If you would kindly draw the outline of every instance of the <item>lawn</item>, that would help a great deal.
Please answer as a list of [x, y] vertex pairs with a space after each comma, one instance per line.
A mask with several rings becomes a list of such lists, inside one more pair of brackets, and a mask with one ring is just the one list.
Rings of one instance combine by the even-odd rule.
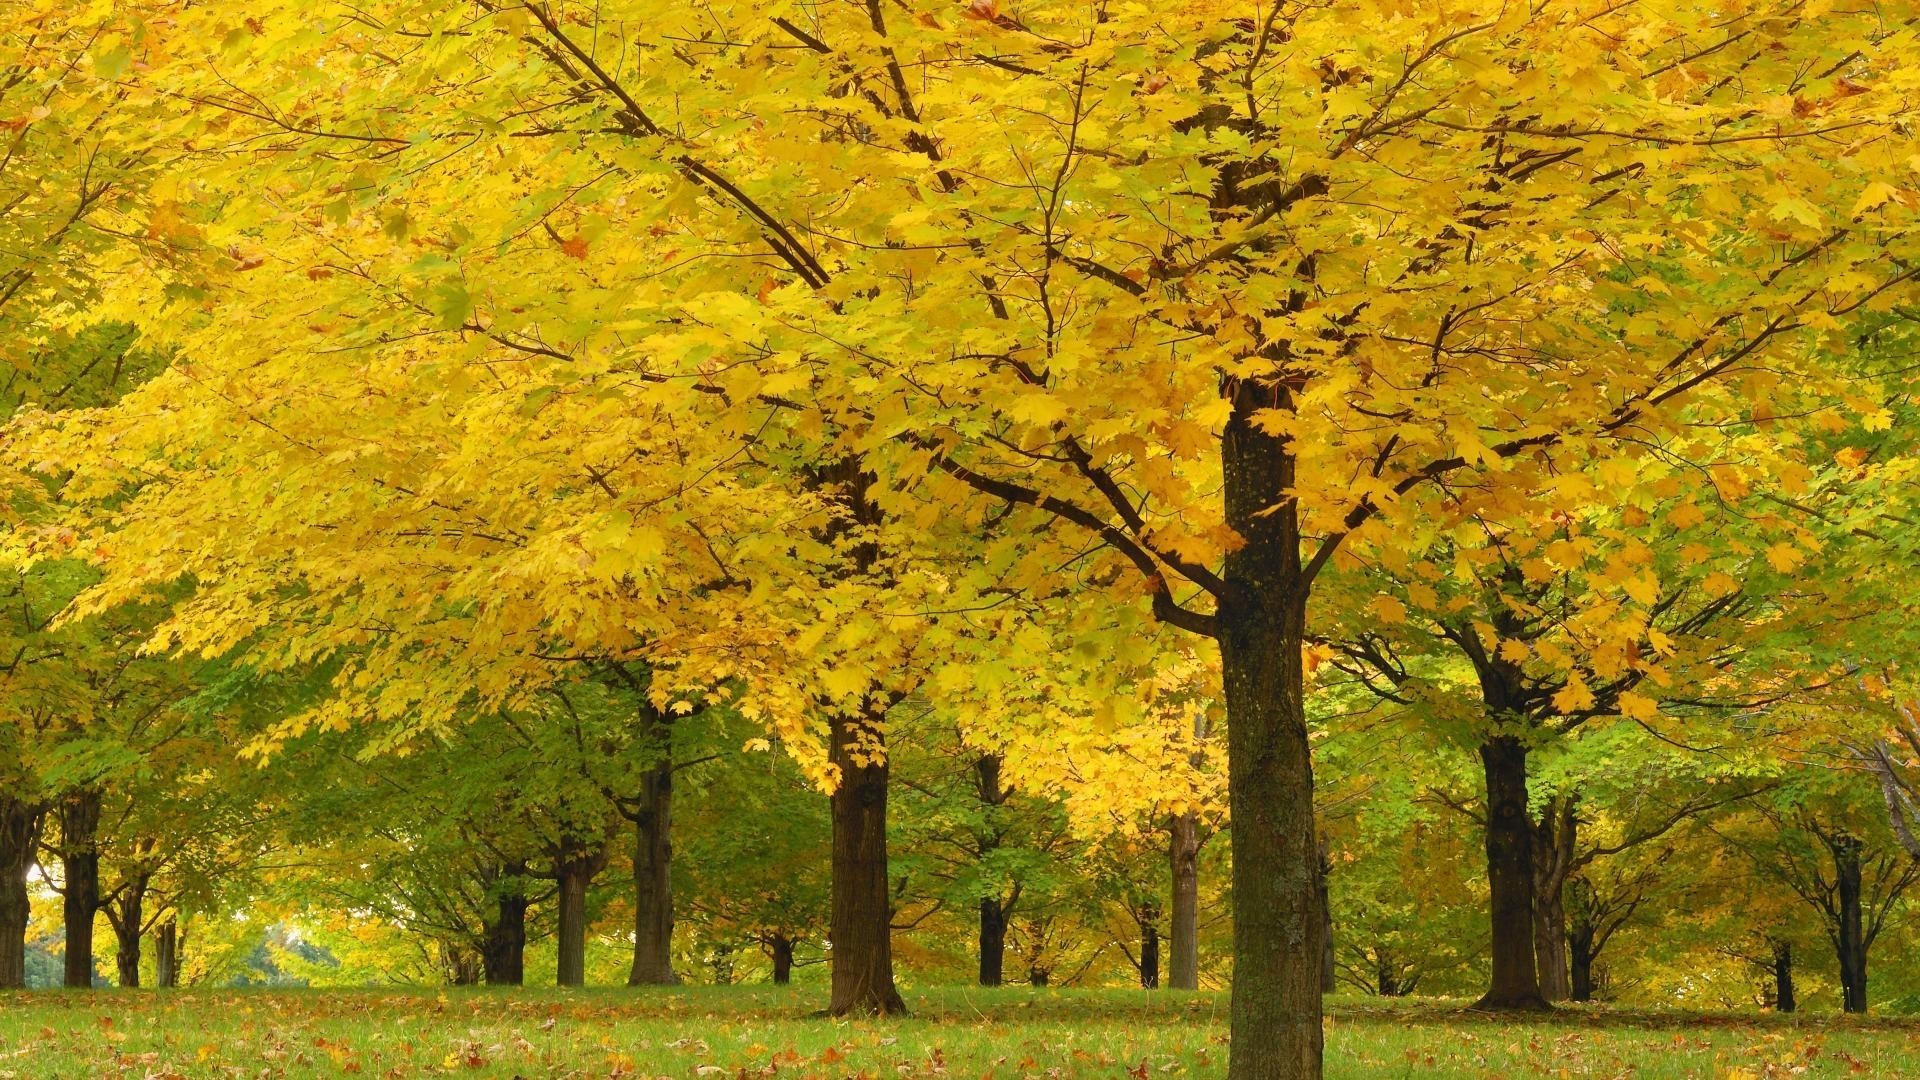
[[[940, 989], [912, 994], [913, 1018], [887, 1021], [832, 1021], [810, 1016], [819, 992], [756, 987], [629, 991], [321, 991], [41, 992], [0, 995], [0, 1079], [372, 1076], [739, 1078], [760, 1077], [939, 1077], [1053, 1080], [1069, 1077], [1213, 1077], [1225, 1074], [1225, 999], [1222, 995], [1094, 991]], [[1386, 1006], [1336, 1001], [1328, 1027], [1328, 1077], [1623, 1077], [1650, 1078], [1920, 1075], [1920, 1022], [1632, 1013], [1574, 1009], [1541, 1019], [1492, 1018], [1464, 1012], [1459, 1003], [1432, 1001]]]

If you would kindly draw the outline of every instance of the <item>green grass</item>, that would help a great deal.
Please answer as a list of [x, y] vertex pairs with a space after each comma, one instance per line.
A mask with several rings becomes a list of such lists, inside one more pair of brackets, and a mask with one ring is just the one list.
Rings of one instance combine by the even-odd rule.
[[[183, 1077], [611, 1077], [737, 1080], [766, 1076], [844, 1078], [940, 1077], [1051, 1080], [1079, 1077], [1215, 1077], [1223, 1075], [1227, 1048], [1224, 996], [1162, 992], [937, 989], [911, 994], [912, 1018], [886, 1021], [832, 1021], [809, 1015], [821, 1003], [819, 990], [703, 987], [674, 990], [322, 991], [39, 992], [0, 994], [0, 1080], [100, 1077], [164, 1080]], [[1469, 1014], [1456, 1002], [1371, 1003], [1336, 1001], [1328, 1023], [1328, 1076], [1335, 1078], [1622, 1077], [1626, 1078], [1920, 1076], [1920, 1024], [1914, 1021], [1638, 1013], [1576, 1008], [1535, 1020]]]

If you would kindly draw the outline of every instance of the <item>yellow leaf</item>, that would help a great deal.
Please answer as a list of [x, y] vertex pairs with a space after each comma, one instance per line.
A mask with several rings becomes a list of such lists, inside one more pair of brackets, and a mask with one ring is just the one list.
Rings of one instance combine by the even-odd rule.
[[1644, 722], [1649, 722], [1658, 718], [1660, 714], [1657, 704], [1651, 699], [1629, 691], [1620, 693], [1618, 700], [1618, 708], [1622, 715]]
[[1790, 543], [1782, 542], [1768, 547], [1764, 553], [1768, 562], [1775, 570], [1784, 573], [1791, 572], [1804, 561], [1805, 555], [1800, 548]]
[[1553, 697], [1554, 708], [1563, 715], [1590, 708], [1596, 703], [1590, 690], [1578, 676], [1570, 678], [1567, 685]]
[[1620, 582], [1621, 586], [1628, 596], [1640, 604], [1650, 606], [1657, 602], [1660, 594], [1660, 585], [1658, 577], [1650, 571], [1631, 575]]
[[1851, 214], [1857, 216], [1866, 211], [1872, 209], [1898, 197], [1900, 190], [1883, 181], [1875, 181], [1868, 184], [1851, 208]]
[[1394, 597], [1385, 594], [1374, 597], [1367, 607], [1381, 622], [1393, 625], [1405, 624], [1407, 617], [1407, 610], [1402, 602]]

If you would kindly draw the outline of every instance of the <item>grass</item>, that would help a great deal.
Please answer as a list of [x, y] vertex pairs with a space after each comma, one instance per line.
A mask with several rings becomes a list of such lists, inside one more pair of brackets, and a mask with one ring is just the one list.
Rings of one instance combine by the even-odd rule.
[[[832, 1021], [810, 1015], [822, 998], [816, 989], [702, 987], [671, 990], [228, 991], [0, 993], [0, 1080], [100, 1077], [170, 1080], [205, 1077], [601, 1077], [739, 1080], [768, 1076], [842, 1078], [951, 1077], [1038, 1080], [1223, 1076], [1227, 1048], [1224, 995], [1161, 992], [938, 989], [910, 994], [911, 1019]], [[1339, 1000], [1329, 1009], [1327, 1071], [1329, 1078], [1732, 1078], [1920, 1075], [1920, 1021], [1620, 1012], [1575, 1007], [1544, 1018], [1485, 1017], [1442, 1000], [1381, 1005]]]

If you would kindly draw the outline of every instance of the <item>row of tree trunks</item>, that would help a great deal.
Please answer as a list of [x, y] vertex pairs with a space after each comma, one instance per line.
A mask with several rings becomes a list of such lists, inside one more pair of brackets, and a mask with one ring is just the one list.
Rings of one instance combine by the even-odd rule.
[[30, 904], [26, 881], [34, 861], [45, 809], [40, 804], [0, 794], [0, 989], [25, 987], [26, 932], [30, 916]]

